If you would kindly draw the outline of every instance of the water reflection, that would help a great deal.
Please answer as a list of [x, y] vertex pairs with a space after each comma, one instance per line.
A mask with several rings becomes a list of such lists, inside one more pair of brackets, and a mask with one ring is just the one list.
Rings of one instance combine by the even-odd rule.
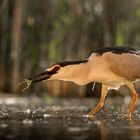
[[128, 120], [123, 111], [118, 110], [118, 105], [106, 106], [92, 118], [88, 118], [85, 114], [92, 108], [86, 105], [84, 106], [64, 106], [54, 105], [48, 106], [44, 105], [34, 106], [4, 105], [6, 106], [1, 106], [0, 113], [1, 120], [0, 121], [0, 139], [11, 140], [30, 140], [34, 139], [41, 140], [55, 140], [59, 139], [72, 140], [109, 140], [116, 139], [114, 140], [122, 139], [133, 140], [140, 139], [140, 127], [139, 106], [136, 110], [133, 115], [134, 116], [132, 120]]
[[49, 119], [41, 121], [37, 120], [29, 120], [17, 121], [13, 120], [9, 121], [5, 120], [0, 122], [0, 139], [14, 139], [18, 140], [20, 139], [25, 140], [29, 139], [48, 140], [54, 140], [58, 139], [62, 140], [62, 139], [83, 140], [105, 140], [120, 139], [135, 140], [140, 138], [140, 126], [139, 128], [140, 123], [139, 121], [127, 120], [120, 120], [112, 123], [102, 118], [99, 119], [95, 118], [91, 119], [91, 118], [86, 120], [82, 118], [71, 118], [67, 119], [53, 118], [49, 118]]
[[[10, 121], [12, 122], [3, 122], [4, 125], [6, 125], [6, 127], [0, 127], [0, 139], [18, 139], [16, 140], [22, 139], [26, 140], [27, 139], [32, 139], [45, 140], [52, 139], [50, 140], [61, 139], [80, 139], [78, 140], [86, 139], [99, 138], [98, 133], [92, 133], [92, 132], [88, 125], [87, 127], [85, 123], [85, 125], [75, 126], [71, 124], [66, 124], [66, 122], [64, 126], [63, 122], [58, 121], [48, 122], [35, 122], [27, 124], [23, 124], [20, 122]], [[98, 130], [94, 128], [95, 131], [93, 132], [98, 132]]]

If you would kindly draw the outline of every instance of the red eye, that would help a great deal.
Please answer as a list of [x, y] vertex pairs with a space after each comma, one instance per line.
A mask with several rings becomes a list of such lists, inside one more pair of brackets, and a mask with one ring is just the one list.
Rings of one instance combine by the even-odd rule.
[[53, 70], [51, 71], [58, 71], [60, 68], [60, 66], [54, 66]]

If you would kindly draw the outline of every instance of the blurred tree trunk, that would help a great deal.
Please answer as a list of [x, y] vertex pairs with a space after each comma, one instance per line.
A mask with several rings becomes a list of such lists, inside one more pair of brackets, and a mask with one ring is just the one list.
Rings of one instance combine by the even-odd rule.
[[88, 35], [90, 22], [88, 18], [88, 16], [84, 16], [82, 22], [81, 31], [80, 35], [79, 48], [77, 54], [78, 52], [78, 59], [79, 57], [82, 61], [82, 59], [86, 59], [87, 55], [86, 57], [87, 51], [87, 45], [86, 47], [88, 40]]
[[108, 21], [107, 14], [107, 10], [108, 6], [107, 8], [108, 4], [108, 0], [102, 0], [102, 4], [103, 10], [102, 11], [101, 20], [103, 31], [103, 46], [105, 47], [110, 46], [111, 39], [110, 38], [109, 26]]
[[16, 92], [17, 90], [17, 85], [19, 81], [20, 76], [19, 72], [20, 64], [20, 56], [21, 40], [22, 27], [22, 23], [23, 15], [22, 17], [24, 5], [25, 0], [16, 0], [15, 3], [13, 15], [12, 29], [11, 29], [12, 31], [11, 36], [12, 34], [11, 39], [11, 62], [12, 66], [11, 77], [11, 90], [12, 92]]
[[134, 41], [136, 29], [136, 19], [137, 21], [136, 17], [136, 13], [138, 6], [137, 6], [139, 2], [138, 0], [130, 0], [129, 9], [128, 14], [129, 12], [128, 17], [128, 21], [127, 22], [125, 35], [124, 40], [125, 44], [131, 45], [136, 42], [134, 42]]
[[6, 79], [8, 78], [6, 73], [5, 64], [6, 58], [5, 60], [7, 46], [8, 40], [8, 33], [7, 35], [8, 29], [8, 22], [7, 24], [8, 16], [8, 0], [4, 0], [6, 1], [3, 1], [1, 8], [1, 19], [0, 21], [1, 27], [0, 31], [1, 29], [1, 37], [0, 42], [1, 40], [0, 51], [0, 73], [1, 77], [0, 84], [0, 90], [1, 90], [5, 91]]
[[[42, 4], [42, 8], [41, 10], [43, 14], [40, 15], [41, 19], [40, 24], [41, 24], [40, 31], [40, 50], [38, 51], [39, 67], [40, 70], [41, 68], [42, 72], [45, 68], [46, 70], [47, 62], [46, 60], [49, 59], [48, 56], [48, 48], [46, 46], [48, 45], [49, 39], [49, 28], [48, 28], [51, 18], [52, 16], [53, 18], [53, 12], [56, 8], [54, 4], [52, 7], [52, 3], [51, 0], [46, 0], [48, 1], [44, 1]], [[42, 88], [42, 86], [41, 85], [34, 88], [35, 92], [38, 93], [45, 88], [46, 84], [46, 82], [43, 87], [44, 88]], [[52, 86], [53, 90], [57, 89]]]
[[112, 36], [111, 38], [111, 32], [110, 27], [112, 20], [111, 22], [112, 18], [112, 12], [111, 14], [112, 10], [111, 11], [112, 7], [112, 3], [111, 5], [112, 1], [113, 0], [102, 0], [102, 6], [103, 8], [101, 18], [101, 23], [103, 31], [103, 47], [107, 47], [112, 45], [113, 43], [112, 37], [113, 38]]

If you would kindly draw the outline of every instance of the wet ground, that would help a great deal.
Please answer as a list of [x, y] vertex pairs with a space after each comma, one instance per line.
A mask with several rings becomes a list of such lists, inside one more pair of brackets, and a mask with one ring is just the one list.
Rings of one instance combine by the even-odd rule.
[[42, 140], [99, 140], [119, 140], [123, 139], [132, 140], [136, 140], [140, 139], [140, 99], [136, 105], [132, 120], [128, 120], [126, 114], [127, 110], [129, 106], [129, 97], [123, 98], [110, 98], [106, 99], [105, 105], [102, 110], [97, 113], [93, 118], [89, 118], [86, 114], [98, 103], [98, 99], [58, 99], [43, 101], [36, 97], [32, 97], [26, 98], [16, 97], [12, 96], [12, 97], [1, 96], [0, 99], [0, 140], [29, 140], [33, 139]]

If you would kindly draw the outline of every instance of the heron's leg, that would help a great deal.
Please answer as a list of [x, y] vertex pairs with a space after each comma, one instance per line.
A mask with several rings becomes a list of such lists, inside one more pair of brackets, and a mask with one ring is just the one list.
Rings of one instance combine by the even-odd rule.
[[97, 106], [92, 110], [91, 109], [91, 113], [90, 111], [88, 115], [91, 116], [101, 109], [104, 104], [104, 100], [107, 93], [108, 87], [109, 86], [105, 85], [102, 84], [101, 98]]
[[132, 99], [128, 112], [128, 117], [131, 118], [131, 114], [133, 110], [137, 100], [138, 96], [137, 92], [136, 92], [132, 83], [131, 82], [127, 82], [126, 84], [127, 86], [130, 90], [132, 94]]

